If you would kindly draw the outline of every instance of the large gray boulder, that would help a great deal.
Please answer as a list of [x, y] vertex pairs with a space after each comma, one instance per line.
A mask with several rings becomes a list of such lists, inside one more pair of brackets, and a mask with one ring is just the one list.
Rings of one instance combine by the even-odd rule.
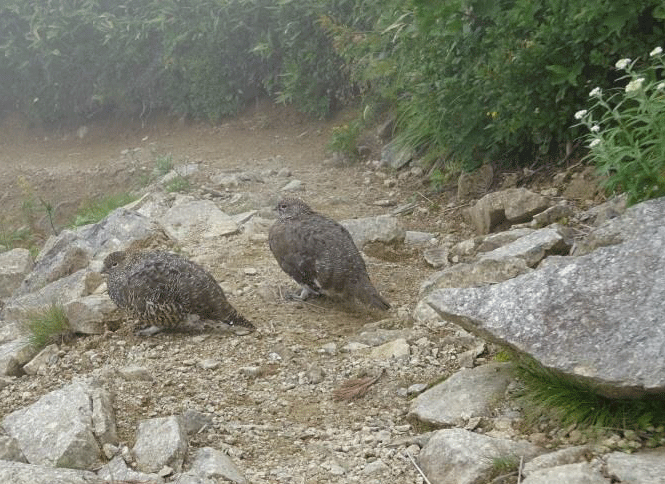
[[531, 192], [524, 188], [511, 188], [506, 190], [487, 194], [466, 210], [465, 215], [470, 223], [475, 227], [478, 234], [488, 234], [498, 227], [508, 224], [513, 224], [530, 221], [533, 216], [547, 209], [550, 205], [549, 200], [541, 195]]
[[181, 470], [188, 446], [186, 433], [180, 417], [176, 416], [156, 418], [141, 421], [138, 427], [135, 444], [132, 451], [136, 460], [138, 470], [147, 473], [157, 472], [167, 465], [177, 472]]
[[75, 230], [64, 230], [57, 236], [50, 237], [45, 244], [36, 261], [34, 269], [23, 282], [15, 295], [20, 295], [32, 292], [50, 283], [75, 272], [88, 266], [90, 260], [98, 258], [112, 251], [126, 248], [132, 241], [143, 241], [155, 238], [168, 239], [159, 223], [136, 212], [119, 207], [99, 223], [82, 226]]
[[10, 297], [14, 290], [18, 288], [25, 277], [32, 269], [34, 265], [30, 252], [26, 249], [21, 248], [17, 248], [6, 252], [0, 253], [0, 298], [5, 298]]
[[97, 476], [93, 472], [80, 470], [56, 468], [43, 465], [34, 465], [17, 462], [6, 461], [0, 460], [0, 482], [10, 484], [100, 484], [106, 484], [109, 482]]
[[117, 443], [114, 421], [110, 406], [110, 399], [100, 387], [93, 382], [81, 381], [72, 383], [45, 395], [32, 405], [12, 412], [3, 419], [2, 426], [9, 436], [15, 438], [29, 463], [42, 465], [80, 469], [91, 469], [98, 463], [100, 455], [99, 443]]
[[442, 317], [484, 337], [531, 355], [544, 366], [575, 377], [592, 384], [602, 393], [611, 397], [639, 396], [646, 393], [663, 394], [665, 388], [665, 305], [665, 197], [632, 207], [616, 222], [621, 228], [611, 231], [606, 226], [601, 229], [614, 234], [613, 239], [622, 243], [600, 248], [584, 256], [561, 258], [555, 263], [496, 285], [478, 288], [437, 290], [426, 301]]

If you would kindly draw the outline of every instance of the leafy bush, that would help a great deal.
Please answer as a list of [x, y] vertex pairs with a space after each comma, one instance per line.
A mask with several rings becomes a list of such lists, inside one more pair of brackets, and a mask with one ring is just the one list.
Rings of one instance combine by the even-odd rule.
[[352, 160], [356, 160], [358, 157], [358, 151], [357, 147], [359, 134], [362, 128], [362, 124], [360, 120], [355, 120], [343, 125], [333, 127], [330, 141], [327, 145], [327, 149], [332, 152], [338, 152], [345, 155]]
[[343, 0], [305, 0], [278, 2], [263, 0], [184, 0], [177, 2], [142, 0], [83, 2], [20, 0], [7, 0], [0, 7], [0, 76], [0, 108], [18, 108], [37, 119], [53, 122], [74, 115], [85, 117], [116, 111], [144, 117], [153, 109], [164, 109], [197, 117], [215, 120], [238, 111], [246, 101], [266, 92], [318, 116], [325, 116], [346, 87], [347, 78], [341, 61], [318, 22], [320, 15], [332, 12], [346, 20], [355, 3]]
[[593, 103], [589, 110], [578, 111], [574, 117], [590, 130], [586, 137], [590, 151], [588, 157], [597, 165], [601, 173], [607, 176], [606, 187], [610, 192], [623, 191], [627, 193], [629, 204], [665, 195], [665, 80], [665, 60], [662, 47], [657, 47], [652, 52], [644, 65], [626, 58], [618, 60], [614, 66], [619, 70], [625, 70], [626, 74], [619, 79], [626, 84], [624, 88], [611, 90], [609, 96], [598, 86], [589, 93]]
[[393, 0], [384, 5], [370, 33], [361, 32], [351, 26], [333, 24], [329, 29], [350, 67], [353, 80], [369, 87], [369, 99], [384, 99], [395, 106], [398, 124], [398, 141], [412, 147], [447, 152], [446, 160], [462, 159], [467, 169], [480, 165], [487, 157], [513, 164], [545, 161], [559, 153], [564, 145], [580, 134], [569, 129], [569, 120], [590, 89], [596, 85], [605, 88], [613, 84], [614, 76], [605, 69], [609, 59], [625, 53], [643, 52], [663, 37], [665, 13], [663, 3], [655, 0], [627, 1], [603, 0], [591, 3], [581, 0], [564, 0], [489, 2], [478, 0], [453, 0], [445, 2], [414, 0], [399, 2]]

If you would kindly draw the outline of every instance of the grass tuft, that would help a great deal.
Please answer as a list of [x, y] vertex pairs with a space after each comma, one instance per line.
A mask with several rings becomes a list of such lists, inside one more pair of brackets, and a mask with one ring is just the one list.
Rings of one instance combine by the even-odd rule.
[[117, 208], [136, 200], [136, 197], [128, 193], [119, 193], [121, 194], [109, 195], [94, 200], [90, 200], [82, 202], [79, 211], [76, 215], [73, 225], [80, 226], [98, 222], [103, 219], [111, 212]]
[[28, 339], [33, 348], [39, 350], [52, 343], [69, 337], [72, 333], [68, 319], [62, 306], [54, 303], [46, 309], [33, 311], [29, 313], [24, 323], [25, 328], [28, 332]]
[[609, 398], [598, 393], [593, 387], [545, 368], [532, 359], [521, 357], [517, 366], [517, 371], [525, 386], [520, 398], [525, 404], [531, 419], [537, 419], [540, 415], [555, 416], [564, 424], [576, 424], [583, 427], [612, 428], [641, 430], [665, 424], [665, 397], [653, 395], [636, 398]]
[[166, 183], [164, 188], [168, 192], [184, 192], [189, 191], [190, 187], [190, 183], [189, 183], [188, 179], [179, 175], [172, 180]]
[[174, 163], [172, 154], [170, 153], [163, 155], [157, 155], [155, 159], [155, 172], [159, 175], [164, 175], [171, 171], [173, 168]]

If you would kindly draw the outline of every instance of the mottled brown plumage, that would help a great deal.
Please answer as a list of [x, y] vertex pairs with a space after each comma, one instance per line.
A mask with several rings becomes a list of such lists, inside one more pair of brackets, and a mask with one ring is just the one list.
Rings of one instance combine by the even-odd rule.
[[270, 228], [269, 239], [270, 248], [281, 268], [303, 287], [300, 297], [304, 299], [309, 293], [333, 295], [340, 295], [348, 299], [356, 298], [363, 303], [384, 310], [391, 306], [381, 297], [371, 282], [363, 259], [347, 229], [333, 220], [312, 210], [305, 202], [296, 198], [284, 198], [278, 204], [278, 221]]
[[143, 323], [148, 323], [159, 328], [177, 328], [182, 326], [190, 316], [195, 315], [200, 318], [199, 326], [202, 327], [204, 321], [217, 321], [233, 326], [240, 326], [250, 329], [255, 329], [253, 325], [238, 313], [228, 302], [221, 288], [210, 273], [194, 262], [175, 254], [162, 251], [139, 251], [115, 251], [105, 258], [102, 272], [108, 275], [107, 283], [109, 296], [116, 304]]

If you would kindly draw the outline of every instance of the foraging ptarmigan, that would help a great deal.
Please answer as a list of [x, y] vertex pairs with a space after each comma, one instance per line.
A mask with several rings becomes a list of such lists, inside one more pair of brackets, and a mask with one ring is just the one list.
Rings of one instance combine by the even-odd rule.
[[199, 265], [177, 254], [161, 251], [138, 250], [113, 252], [105, 258], [102, 272], [108, 275], [107, 284], [110, 298], [120, 307], [142, 322], [148, 323], [159, 329], [184, 327], [187, 319], [191, 315], [197, 315], [201, 320], [196, 327], [204, 328], [207, 321], [221, 322], [231, 326], [238, 326], [253, 330], [255, 326], [239, 314], [227, 301], [223, 291], [211, 274]]
[[303, 300], [310, 293], [331, 295], [336, 294], [348, 299], [355, 298], [363, 303], [384, 310], [390, 309], [390, 305], [379, 294], [371, 282], [363, 259], [347, 229], [333, 220], [312, 210], [306, 203], [297, 198], [284, 198], [277, 204], [278, 219], [271, 228], [269, 234], [269, 246], [281, 268], [302, 286], [302, 291], [299, 297]]

